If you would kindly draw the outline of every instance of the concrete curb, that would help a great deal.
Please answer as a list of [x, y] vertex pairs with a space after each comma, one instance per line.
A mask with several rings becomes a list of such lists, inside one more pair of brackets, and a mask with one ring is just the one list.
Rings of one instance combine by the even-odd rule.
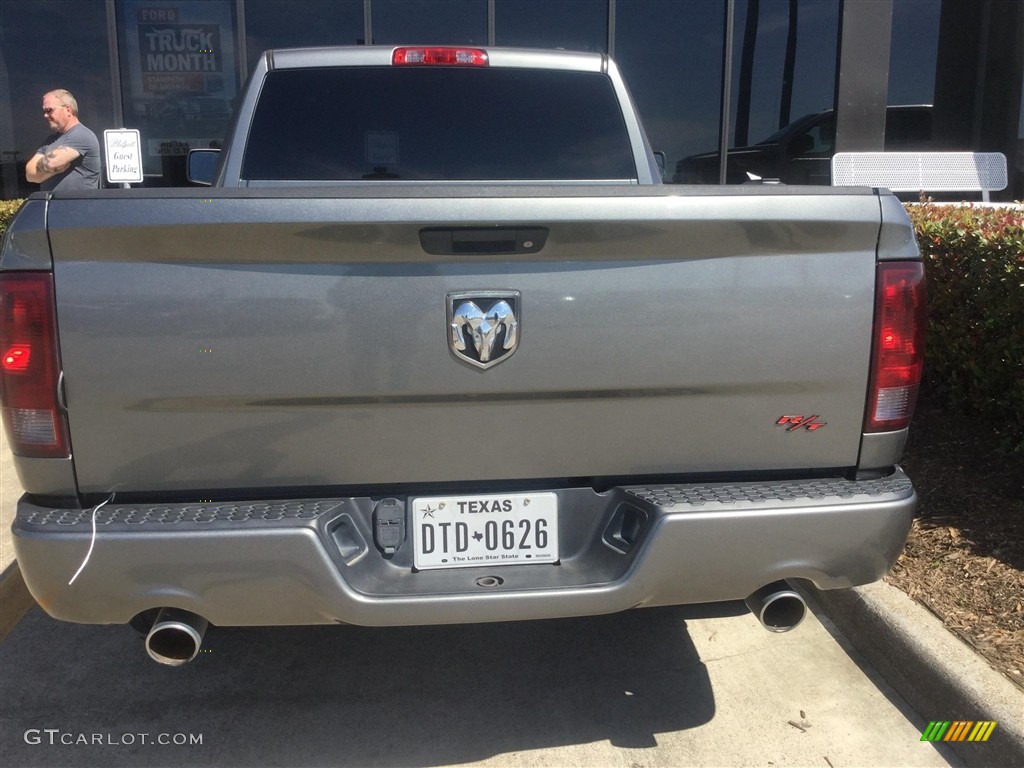
[[807, 590], [837, 628], [895, 690], [926, 720], [992, 720], [998, 723], [988, 742], [945, 742], [967, 766], [1024, 766], [1024, 693], [987, 664], [976, 652], [945, 628], [940, 620], [901, 591], [883, 581], [848, 590], [821, 591], [809, 586]]
[[0, 643], [4, 640], [8, 634], [28, 611], [34, 606], [35, 602], [28, 590], [17, 562], [13, 562], [0, 576]]

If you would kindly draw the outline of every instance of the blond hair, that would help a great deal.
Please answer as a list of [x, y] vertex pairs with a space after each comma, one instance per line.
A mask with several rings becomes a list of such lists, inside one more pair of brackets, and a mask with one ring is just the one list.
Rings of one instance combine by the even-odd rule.
[[62, 106], [70, 106], [73, 115], [78, 116], [78, 106], [77, 101], [71, 92], [65, 89], [57, 89], [51, 91], [43, 96], [53, 96], [59, 100]]

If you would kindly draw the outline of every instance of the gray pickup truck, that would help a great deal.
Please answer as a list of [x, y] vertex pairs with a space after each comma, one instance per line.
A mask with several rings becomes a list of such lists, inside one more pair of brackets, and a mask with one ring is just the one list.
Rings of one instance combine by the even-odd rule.
[[[211, 187], [35, 194], [10, 225], [1, 253], [3, 416], [23, 488], [14, 526], [17, 557], [31, 593], [51, 616], [74, 622], [131, 624], [146, 633], [150, 655], [177, 665], [197, 655], [207, 625], [469, 623], [600, 614], [638, 607], [745, 599], [766, 626], [779, 631], [795, 626], [805, 610], [794, 580], [833, 590], [878, 580], [901, 551], [917, 503], [912, 484], [898, 467], [921, 373], [924, 273], [909, 220], [895, 196], [880, 190], [772, 186], [694, 187], [665, 185], [615, 64], [603, 55], [523, 50], [361, 47], [267, 52], [255, 69], [215, 172], [206, 164]], [[197, 175], [211, 156], [191, 158]]]

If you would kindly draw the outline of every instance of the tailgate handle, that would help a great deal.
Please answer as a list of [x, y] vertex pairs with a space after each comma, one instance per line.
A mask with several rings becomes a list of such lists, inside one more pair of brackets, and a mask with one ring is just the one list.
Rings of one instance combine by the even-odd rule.
[[487, 227], [489, 228], [428, 228], [420, 230], [420, 241], [424, 250], [431, 255], [447, 255], [528, 254], [539, 252], [544, 246], [548, 232], [546, 228], [539, 227], [509, 228]]

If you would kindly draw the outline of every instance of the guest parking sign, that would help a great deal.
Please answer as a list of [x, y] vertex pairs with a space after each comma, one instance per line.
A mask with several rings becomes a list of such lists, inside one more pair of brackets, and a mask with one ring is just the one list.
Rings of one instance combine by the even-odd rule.
[[123, 183], [142, 183], [143, 177], [140, 132], [134, 129], [104, 130], [105, 155], [106, 163], [106, 176], [108, 183], [114, 184]]

